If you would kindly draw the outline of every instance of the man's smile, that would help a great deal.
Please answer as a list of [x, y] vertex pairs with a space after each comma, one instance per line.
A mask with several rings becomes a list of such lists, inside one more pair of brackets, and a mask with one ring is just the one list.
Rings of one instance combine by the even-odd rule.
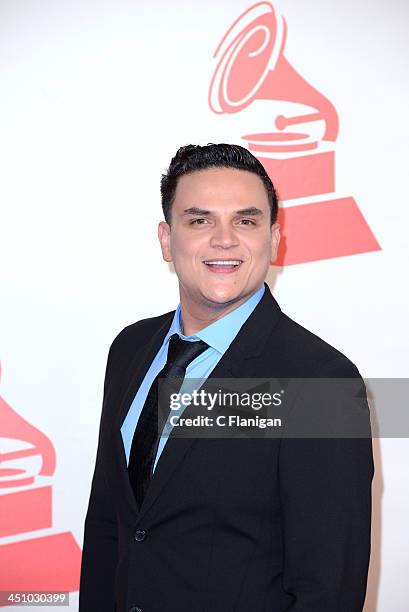
[[240, 267], [244, 260], [236, 259], [208, 259], [203, 262], [211, 273], [220, 273], [224, 274], [229, 273], [236, 272]]

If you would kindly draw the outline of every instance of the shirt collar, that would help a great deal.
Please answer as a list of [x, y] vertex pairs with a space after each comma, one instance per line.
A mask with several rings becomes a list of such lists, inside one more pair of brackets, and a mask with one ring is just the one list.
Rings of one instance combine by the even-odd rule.
[[183, 340], [192, 341], [202, 340], [215, 350], [222, 354], [226, 351], [236, 336], [242, 326], [250, 315], [261, 299], [265, 290], [264, 282], [254, 294], [238, 307], [226, 315], [199, 331], [194, 335], [186, 336], [181, 332], [181, 313], [180, 302], [178, 305], [173, 318], [172, 323], [164, 339], [163, 345], [166, 345], [171, 335], [177, 333]]

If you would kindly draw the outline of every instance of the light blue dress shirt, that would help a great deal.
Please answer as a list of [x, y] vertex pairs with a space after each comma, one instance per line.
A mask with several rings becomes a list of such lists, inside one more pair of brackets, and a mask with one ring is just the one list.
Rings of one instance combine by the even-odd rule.
[[[182, 332], [180, 303], [177, 308], [171, 325], [160, 348], [147, 372], [131, 405], [127, 415], [121, 427], [121, 431], [127, 463], [128, 463], [133, 436], [138, 420], [146, 398], [153, 381], [166, 364], [169, 338], [172, 334], [177, 333], [182, 340], [195, 341], [202, 340], [210, 346], [187, 366], [185, 378], [179, 393], [191, 392], [192, 388], [188, 384], [188, 379], [195, 379], [193, 389], [199, 389], [197, 378], [204, 382], [227, 350], [242, 326], [253, 311], [263, 296], [265, 289], [264, 284], [249, 298], [237, 308], [193, 335], [185, 336]], [[168, 420], [160, 439], [154, 465], [154, 470], [165, 445], [171, 430], [171, 426]]]

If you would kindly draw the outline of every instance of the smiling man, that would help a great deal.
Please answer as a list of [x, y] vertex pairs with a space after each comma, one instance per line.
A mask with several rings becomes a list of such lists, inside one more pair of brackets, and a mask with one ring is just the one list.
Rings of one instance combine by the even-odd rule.
[[187, 335], [193, 334], [241, 305], [262, 287], [271, 263], [275, 260], [280, 237], [277, 217], [277, 202], [273, 186], [263, 170], [262, 175], [233, 167], [210, 167], [204, 170], [184, 174], [176, 181], [170, 177], [165, 177], [162, 184], [164, 213], [166, 221], [159, 224], [159, 237], [165, 261], [172, 262], [179, 280], [180, 304], [184, 329]]
[[[364, 605], [370, 550], [372, 447], [370, 436], [342, 438], [273, 436], [197, 437], [172, 435], [178, 427], [169, 427], [170, 405], [159, 419], [158, 398], [160, 380], [179, 380], [178, 390], [186, 389], [190, 381], [220, 379], [281, 379], [350, 378], [363, 384], [358, 369], [346, 356], [284, 314], [264, 281], [271, 264], [275, 260], [280, 239], [275, 188], [261, 164], [249, 151], [237, 145], [211, 144], [204, 147], [189, 145], [178, 150], [161, 182], [162, 206], [165, 219], [157, 228], [163, 259], [173, 265], [178, 279], [180, 300], [176, 310], [129, 325], [114, 339], [108, 355], [97, 456], [85, 526], [80, 591], [80, 612], [285, 612], [358, 612]], [[309, 410], [300, 393], [291, 409], [295, 420]], [[354, 411], [356, 398], [342, 395], [342, 409]], [[358, 412], [369, 422], [366, 396], [362, 393]], [[325, 406], [330, 415], [336, 402], [332, 397]]]

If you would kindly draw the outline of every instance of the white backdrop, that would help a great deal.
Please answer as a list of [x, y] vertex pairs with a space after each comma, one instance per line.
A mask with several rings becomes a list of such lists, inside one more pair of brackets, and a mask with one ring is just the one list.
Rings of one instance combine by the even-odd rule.
[[[215, 66], [212, 56], [227, 28], [252, 2], [240, 0], [220, 0], [207, 3], [124, 0], [0, 0], [0, 171], [2, 291], [0, 325], [1, 396], [15, 411], [50, 439], [57, 454], [56, 472], [46, 480], [52, 487], [52, 529], [7, 535], [0, 539], [0, 548], [44, 535], [70, 531], [80, 548], [95, 457], [106, 354], [113, 337], [128, 323], [174, 309], [178, 302], [177, 277], [162, 260], [155, 230], [161, 218], [159, 179], [177, 148], [185, 143], [237, 142], [261, 116], [254, 117], [250, 108], [234, 115], [218, 115], [210, 111], [207, 99], [210, 80]], [[363, 377], [408, 377], [407, 330], [408, 295], [405, 270], [408, 229], [407, 143], [409, 139], [408, 106], [409, 6], [405, 0], [277, 0], [274, 4], [289, 24], [286, 56], [299, 73], [331, 100], [340, 115], [340, 133], [336, 145], [336, 190], [353, 196], [382, 250], [272, 269], [267, 279], [283, 311], [345, 353], [358, 366]], [[407, 518], [409, 511], [408, 440], [388, 438], [374, 441], [375, 464], [373, 548], [365, 612], [404, 612], [407, 608], [406, 586], [409, 557]], [[70, 593], [70, 611], [78, 608], [78, 593]], [[0, 507], [8, 492], [0, 487]]]

